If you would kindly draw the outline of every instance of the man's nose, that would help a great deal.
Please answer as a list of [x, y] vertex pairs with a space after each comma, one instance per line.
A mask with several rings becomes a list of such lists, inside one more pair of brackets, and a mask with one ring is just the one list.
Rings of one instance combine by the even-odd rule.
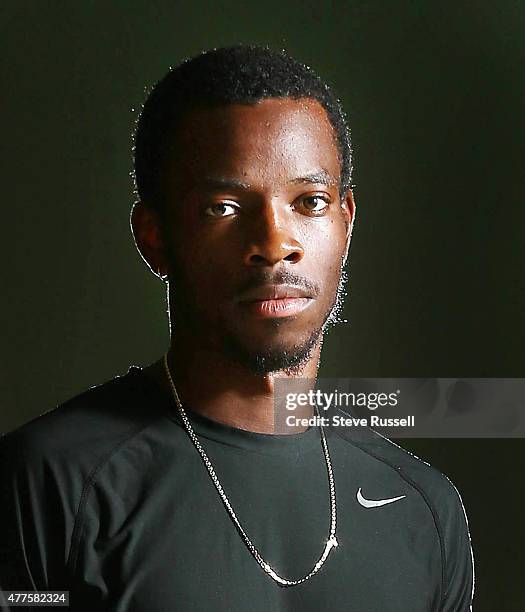
[[267, 205], [258, 217], [253, 223], [251, 237], [245, 258], [245, 264], [252, 266], [273, 266], [282, 261], [297, 263], [303, 258], [304, 248], [294, 236], [293, 225], [278, 216], [277, 206]]

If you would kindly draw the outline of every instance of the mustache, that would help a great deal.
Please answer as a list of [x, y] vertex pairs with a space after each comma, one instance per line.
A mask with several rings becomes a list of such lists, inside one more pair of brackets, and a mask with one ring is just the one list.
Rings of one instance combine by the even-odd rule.
[[242, 285], [237, 288], [236, 295], [267, 285], [290, 285], [306, 291], [314, 297], [318, 297], [320, 293], [320, 288], [318, 284], [305, 278], [284, 270], [280, 271], [260, 270], [245, 281]]

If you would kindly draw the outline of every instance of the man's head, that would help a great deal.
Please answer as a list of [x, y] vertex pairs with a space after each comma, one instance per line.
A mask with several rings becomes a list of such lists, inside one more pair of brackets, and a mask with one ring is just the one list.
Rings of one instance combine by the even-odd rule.
[[173, 69], [151, 92], [138, 121], [135, 144], [135, 178], [140, 204], [134, 207], [132, 222], [138, 248], [154, 271], [169, 275], [171, 319], [174, 337], [185, 337], [231, 357], [260, 372], [299, 368], [322, 338], [322, 334], [337, 301], [342, 265], [347, 253], [355, 209], [350, 189], [351, 161], [349, 134], [341, 107], [326, 85], [309, 69], [284, 54], [256, 47], [236, 47], [208, 52]]

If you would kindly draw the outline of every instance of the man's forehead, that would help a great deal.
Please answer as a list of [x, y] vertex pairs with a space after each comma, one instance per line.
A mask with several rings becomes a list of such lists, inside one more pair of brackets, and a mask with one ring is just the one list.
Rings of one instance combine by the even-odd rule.
[[340, 172], [338, 152], [335, 133], [324, 108], [316, 101], [311, 99], [272, 98], [262, 100], [254, 104], [233, 104], [222, 107], [197, 109], [186, 117], [176, 137], [174, 156], [187, 170], [198, 171], [200, 180], [206, 178], [217, 186], [233, 178], [239, 181], [240, 168], [244, 169], [242, 183], [248, 184], [262, 174], [280, 174], [283, 180], [299, 183], [318, 182], [328, 185], [338, 181]]
[[208, 106], [199, 107], [189, 112], [181, 122], [178, 132], [186, 137], [201, 133], [204, 126], [211, 127], [218, 131], [222, 129], [237, 130], [249, 129], [255, 126], [260, 128], [285, 127], [292, 128], [299, 125], [301, 129], [318, 130], [327, 130], [331, 135], [334, 131], [325, 109], [317, 100], [306, 98], [265, 98], [253, 103], [235, 103], [217, 106]]

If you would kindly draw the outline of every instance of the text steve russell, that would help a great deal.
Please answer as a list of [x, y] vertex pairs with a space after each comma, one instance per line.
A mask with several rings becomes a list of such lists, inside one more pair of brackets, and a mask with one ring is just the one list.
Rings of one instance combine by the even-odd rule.
[[367, 417], [345, 417], [338, 415], [333, 415], [330, 417], [317, 415], [307, 418], [301, 418], [294, 415], [288, 415], [286, 418], [286, 425], [292, 427], [302, 427], [321, 426], [326, 427], [330, 426], [359, 427], [415, 427], [415, 418], [412, 414], [404, 418], [391, 418], [374, 415]]

